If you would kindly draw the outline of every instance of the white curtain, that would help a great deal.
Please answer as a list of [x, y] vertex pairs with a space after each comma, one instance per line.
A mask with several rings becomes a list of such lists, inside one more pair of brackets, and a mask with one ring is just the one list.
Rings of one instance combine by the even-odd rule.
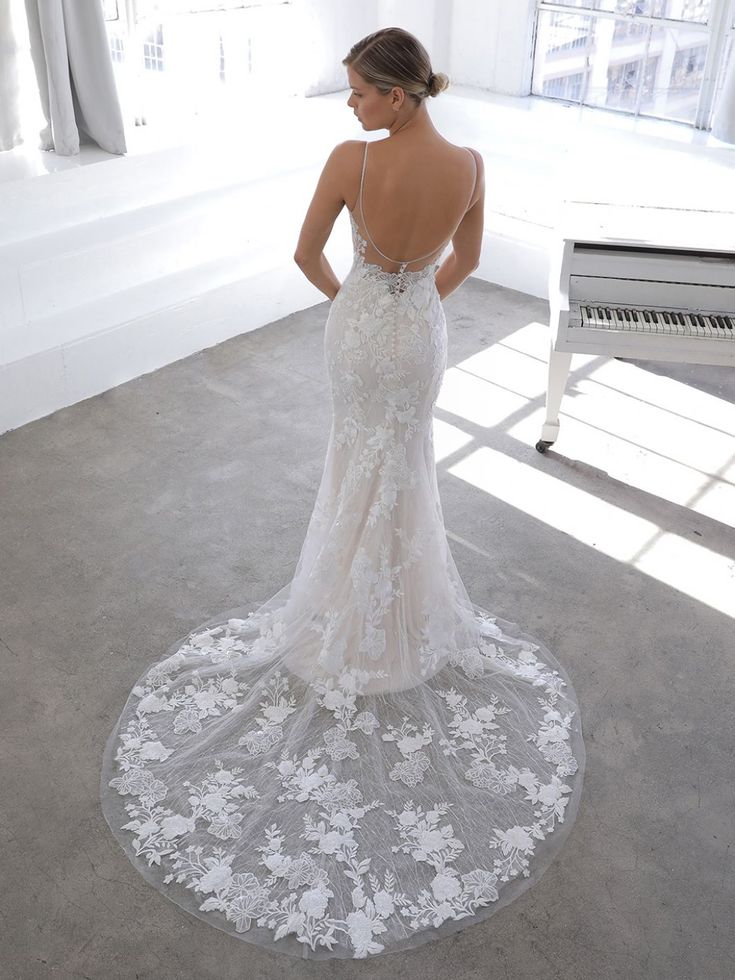
[[[126, 152], [123, 120], [115, 83], [101, 0], [24, 0], [31, 56], [38, 86], [40, 102], [46, 122], [40, 133], [40, 148], [64, 155], [78, 154], [81, 142], [93, 142], [109, 152], [119, 154]], [[0, 148], [9, 149], [21, 141], [20, 133], [17, 61], [18, 31], [12, 29], [9, 0], [0, 0], [0, 56], [3, 66], [0, 70]], [[16, 17], [22, 16], [22, 5], [16, 2]]]
[[22, 142], [20, 111], [20, 90], [17, 35], [10, 3], [4, 1], [0, 3], [0, 151], [9, 150]]
[[712, 130], [712, 135], [721, 141], [735, 144], [735, 44], [733, 44], [723, 88], [720, 94], [713, 119]]

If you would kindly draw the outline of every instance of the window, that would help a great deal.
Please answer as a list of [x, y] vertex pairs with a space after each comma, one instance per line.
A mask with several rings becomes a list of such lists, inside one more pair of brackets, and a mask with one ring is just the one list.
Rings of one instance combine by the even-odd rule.
[[196, 116], [213, 124], [239, 110], [249, 95], [261, 95], [264, 86], [270, 96], [301, 94], [308, 71], [303, 62], [310, 57], [308, 49], [305, 54], [294, 0], [118, 0], [103, 0], [107, 29], [118, 91], [126, 118], [138, 125], [167, 128], [191, 122]]
[[120, 63], [124, 61], [124, 39], [118, 35], [111, 35], [109, 39], [111, 56], [113, 61]]
[[164, 71], [163, 44], [163, 33], [161, 25], [148, 35], [143, 45], [144, 65], [146, 69]]
[[634, 114], [674, 120], [705, 129], [709, 128], [713, 107], [723, 82], [728, 59], [735, 56], [735, 0], [566, 0], [562, 3], [538, 0], [535, 45], [533, 55], [532, 93], [546, 97]]

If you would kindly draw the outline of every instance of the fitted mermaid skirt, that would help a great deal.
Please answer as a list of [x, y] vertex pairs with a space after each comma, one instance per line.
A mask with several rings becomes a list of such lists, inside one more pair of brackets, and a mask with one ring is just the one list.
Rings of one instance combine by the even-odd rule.
[[304, 958], [362, 958], [418, 946], [485, 919], [531, 886], [548, 866], [572, 827], [582, 786], [584, 754], [579, 707], [569, 678], [543, 643], [470, 601], [449, 550], [437, 485], [431, 419], [446, 365], [446, 322], [434, 279], [437, 262], [417, 272], [387, 273], [363, 260], [360, 236], [354, 228], [355, 261], [330, 309], [323, 339], [333, 413], [323, 473], [294, 577], [265, 603], [249, 602], [211, 619], [171, 645], [138, 679], [106, 744], [100, 780], [104, 817], [130, 860], [153, 886], [188, 911], [238, 939]]

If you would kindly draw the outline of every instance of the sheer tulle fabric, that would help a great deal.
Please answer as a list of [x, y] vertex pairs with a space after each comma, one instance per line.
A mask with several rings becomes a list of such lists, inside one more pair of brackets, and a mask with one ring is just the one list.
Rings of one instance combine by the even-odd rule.
[[446, 365], [446, 323], [434, 280], [437, 261], [417, 272], [388, 273], [364, 260], [365, 242], [353, 221], [355, 261], [330, 309], [324, 336], [333, 415], [323, 475], [294, 577], [267, 602], [251, 602], [221, 614], [180, 639], [138, 679], [107, 742], [100, 779], [104, 817], [135, 867], [172, 901], [233, 936], [304, 958], [363, 957], [410, 948], [485, 919], [537, 881], [568, 834], [578, 806], [585, 766], [578, 702], [569, 679], [548, 649], [510, 622], [494, 617], [469, 599], [448, 547], [437, 484], [432, 437], [432, 413]]

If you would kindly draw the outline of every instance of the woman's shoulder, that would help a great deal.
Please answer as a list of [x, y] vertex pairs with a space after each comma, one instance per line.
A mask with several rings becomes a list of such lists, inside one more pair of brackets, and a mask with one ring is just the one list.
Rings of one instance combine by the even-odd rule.
[[483, 168], [483, 159], [481, 154], [476, 148], [468, 146], [464, 146], [460, 147], [458, 145], [457, 149], [461, 151], [469, 151], [474, 158], [478, 168], [479, 173]]
[[475, 187], [473, 197], [473, 203], [477, 200], [478, 196], [484, 191], [484, 163], [482, 155], [473, 147], [465, 146], [458, 149], [470, 152], [474, 158], [476, 169]]
[[477, 174], [478, 182], [484, 173], [484, 168], [483, 159], [478, 150], [473, 147], [456, 144], [442, 137], [441, 142], [443, 146], [446, 157], [453, 157], [457, 160], [467, 157], [468, 153], [471, 154], [474, 159], [477, 170]]

